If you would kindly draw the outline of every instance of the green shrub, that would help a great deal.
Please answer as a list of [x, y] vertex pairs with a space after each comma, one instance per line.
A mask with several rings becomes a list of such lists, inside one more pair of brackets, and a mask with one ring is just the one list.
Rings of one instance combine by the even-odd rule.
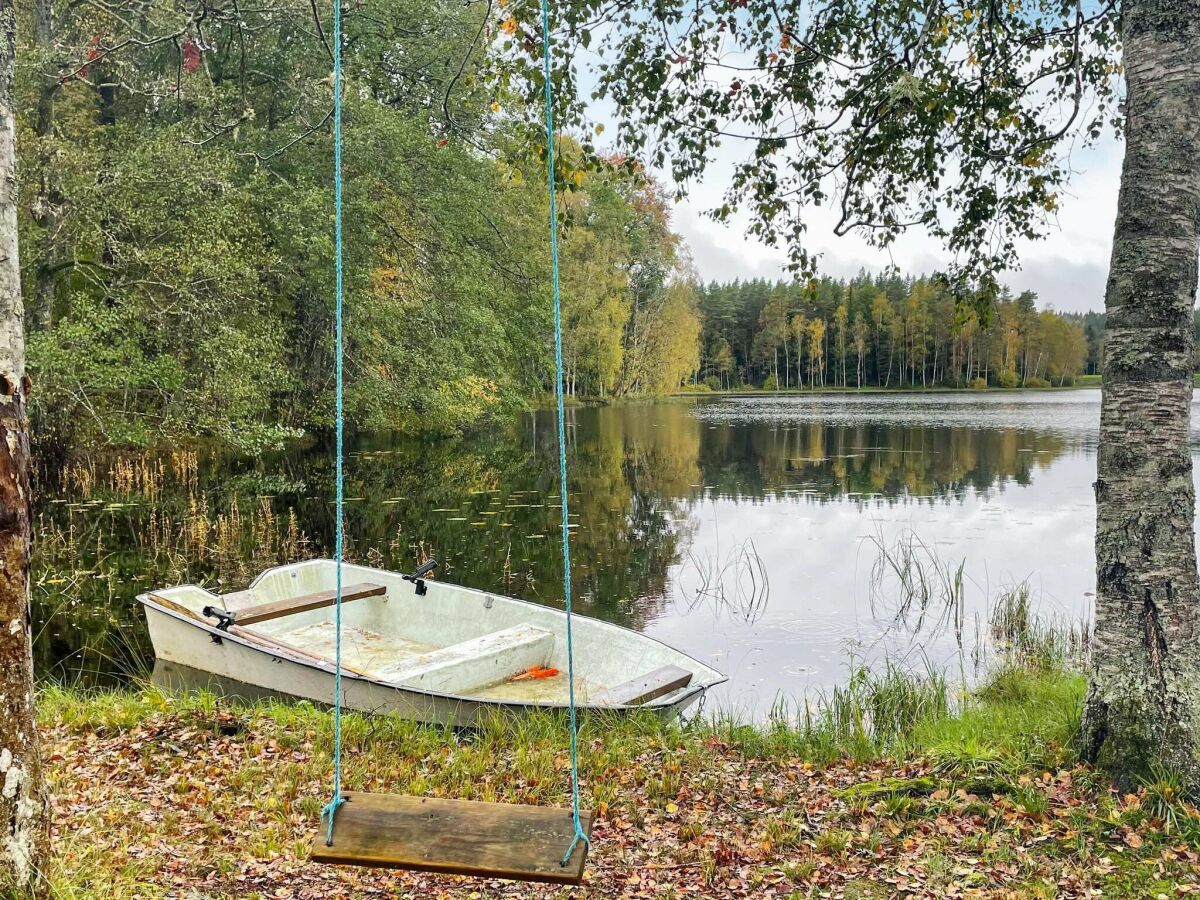
[[778, 381], [776, 376], [772, 374], [765, 379], [763, 385], [763, 390], [774, 391], [779, 389]]
[[1031, 388], [1048, 388], [1052, 387], [1050, 381], [1039, 376], [1031, 376], [1025, 380], [1025, 386]]
[[1007, 370], [1000, 373], [996, 380], [1000, 388], [1011, 389], [1020, 386], [1020, 378], [1016, 372], [1011, 370]]
[[979, 377], [971, 380], [968, 387], [972, 390], [984, 390], [988, 387], [986, 379]]

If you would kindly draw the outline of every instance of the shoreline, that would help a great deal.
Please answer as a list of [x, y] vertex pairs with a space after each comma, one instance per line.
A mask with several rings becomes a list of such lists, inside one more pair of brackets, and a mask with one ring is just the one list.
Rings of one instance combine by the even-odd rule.
[[[1074, 384], [1048, 387], [1019, 386], [1011, 388], [996, 386], [977, 388], [962, 386], [890, 387], [870, 385], [859, 388], [828, 386], [817, 388], [784, 388], [771, 390], [749, 387], [714, 390], [680, 390], [666, 396], [673, 398], [767, 396], [785, 395], [790, 396], [881, 394], [892, 395], [984, 394], [1051, 393], [1102, 389], [1101, 375], [1077, 376]], [[1200, 388], [1200, 373], [1193, 373], [1193, 388]]]
[[1073, 385], [1045, 387], [1019, 387], [1009, 388], [995, 387], [979, 388], [943, 386], [891, 388], [876, 386], [866, 386], [859, 388], [825, 387], [813, 389], [784, 388], [773, 390], [753, 388], [745, 389], [680, 391], [668, 396], [675, 397], [742, 396], [763, 396], [786, 395], [806, 396], [823, 395], [866, 395], [870, 394], [887, 395], [985, 394], [992, 393], [1014, 394], [1023, 393], [1053, 393], [1095, 389], [1101, 388], [1099, 382]]

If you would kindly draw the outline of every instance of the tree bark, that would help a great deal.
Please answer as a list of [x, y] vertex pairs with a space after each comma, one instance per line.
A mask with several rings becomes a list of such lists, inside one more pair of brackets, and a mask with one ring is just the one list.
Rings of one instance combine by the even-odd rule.
[[34, 0], [34, 35], [35, 57], [43, 69], [39, 91], [33, 131], [37, 139], [37, 191], [31, 203], [31, 216], [41, 229], [42, 260], [34, 272], [32, 308], [29, 325], [31, 330], [47, 330], [51, 327], [56, 304], [61, 256], [58, 233], [61, 226], [64, 200], [61, 192], [57, 161], [53, 148], [53, 129], [55, 118], [55, 102], [62, 83], [51, 63], [55, 31], [53, 0]]
[[23, 317], [18, 249], [13, 86], [16, 22], [13, 0], [0, 0], [0, 778], [0, 888], [7, 896], [17, 892], [38, 892], [48, 843], [48, 813], [35, 719], [30, 626], [30, 588], [29, 575], [31, 540], [29, 442], [25, 404], [29, 381], [25, 371]]
[[1189, 437], [1192, 388], [1193, 321], [1200, 242], [1200, 0], [1128, 0], [1123, 5], [1123, 49], [1127, 84], [1125, 154], [1106, 301], [1106, 351], [1098, 460], [1096, 550], [1098, 583], [1092, 669], [1083, 725], [1085, 755], [1110, 770], [1120, 784], [1131, 787], [1155, 761], [1183, 774], [1194, 789], [1200, 788], [1196, 727], [1200, 726], [1200, 598], [1193, 536], [1195, 505]]

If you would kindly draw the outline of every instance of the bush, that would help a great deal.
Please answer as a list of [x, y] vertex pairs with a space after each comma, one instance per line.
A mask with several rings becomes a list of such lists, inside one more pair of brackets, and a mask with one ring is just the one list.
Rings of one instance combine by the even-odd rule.
[[984, 390], [988, 388], [987, 382], [984, 378], [978, 377], [971, 380], [968, 387], [972, 390]]
[[1031, 388], [1049, 388], [1052, 386], [1049, 380], [1046, 379], [1039, 376], [1033, 376], [1026, 379], [1025, 386]]
[[711, 385], [706, 382], [696, 383], [689, 383], [682, 386], [681, 391], [685, 393], [704, 393], [711, 392], [713, 389]]
[[762, 389], [768, 391], [775, 391], [779, 389], [777, 377], [772, 374], [765, 379], [763, 384]]
[[1008, 389], [1017, 388], [1020, 384], [1020, 379], [1015, 371], [1008, 370], [1000, 373], [997, 379], [998, 386], [1002, 388]]
[[704, 379], [703, 384], [711, 391], [721, 390], [721, 382], [719, 378], [713, 374]]

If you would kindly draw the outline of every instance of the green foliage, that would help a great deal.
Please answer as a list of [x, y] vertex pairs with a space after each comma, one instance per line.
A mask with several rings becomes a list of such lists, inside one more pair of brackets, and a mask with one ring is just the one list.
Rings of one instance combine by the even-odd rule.
[[[120, 2], [99, 7], [63, 7], [49, 28], [25, 22], [18, 75], [22, 261], [29, 310], [29, 360], [38, 387], [33, 407], [40, 437], [60, 443], [148, 444], [168, 438], [207, 438], [252, 451], [331, 426], [333, 411], [333, 240], [329, 12], [298, 1], [249, 10], [219, 2], [198, 17], [177, 6]], [[448, 432], [481, 424], [551, 387], [548, 213], [539, 129], [504, 112], [514, 95], [492, 79], [500, 21], [476, 4], [384, 0], [370, 9], [345, 10], [344, 158], [346, 413], [350, 428]], [[592, 160], [565, 138], [560, 161], [564, 301], [571, 387], [586, 393], [659, 393], [676, 388], [694, 373], [698, 324], [690, 281], [658, 189], [628, 167]]]
[[73, 277], [63, 285], [55, 327], [30, 335], [29, 360], [40, 387], [36, 399], [47, 428], [62, 435], [85, 428], [114, 443], [144, 443], [158, 433], [191, 433], [217, 436], [246, 449], [284, 432], [267, 419], [275, 400], [290, 387], [283, 342], [285, 324], [274, 313], [269, 285], [281, 263], [257, 223], [255, 194], [260, 180], [239, 178], [235, 156], [222, 150], [201, 151], [181, 145], [181, 130], [172, 128], [146, 135], [129, 126], [113, 125], [111, 139], [123, 148], [109, 163], [108, 172], [80, 197], [76, 221], [78, 240], [73, 251], [79, 261]]
[[[564, 347], [567, 370], [566, 387], [569, 394], [599, 396], [662, 395], [677, 389], [698, 370], [700, 326], [693, 276], [679, 250], [680, 239], [671, 230], [665, 196], [654, 182], [610, 163], [598, 162], [583, 185], [587, 189], [569, 194], [564, 203], [567, 227], [562, 244]], [[564, 141], [567, 158], [581, 153], [577, 143]]]
[[[559, 78], [594, 83], [593, 94], [615, 105], [622, 147], [670, 168], [677, 183], [687, 185], [704, 174], [731, 133], [742, 139], [724, 200], [713, 213], [727, 221], [742, 207], [749, 213], [751, 232], [769, 242], [787, 244], [794, 268], [808, 274], [816, 261], [805, 243], [807, 213], [817, 205], [837, 210], [836, 234], [857, 230], [876, 246], [887, 248], [908, 226], [919, 226], [940, 240], [957, 259], [959, 271], [976, 275], [990, 288], [992, 275], [1013, 265], [1019, 241], [1038, 238], [1049, 228], [1070, 174], [1068, 147], [1094, 141], [1119, 118], [1118, 11], [1111, 3], [1084, 8], [1062, 0], [933, 6], [877, 0], [848, 0], [803, 4], [782, 16], [773, 0], [697, 5], [680, 0], [628, 3], [615, 9], [600, 0], [571, 0], [556, 7], [562, 28], [582, 44], [584, 35], [601, 35], [588, 66], [571, 66], [576, 57], [563, 53]], [[658, 27], [644, 27], [652, 15]]]

